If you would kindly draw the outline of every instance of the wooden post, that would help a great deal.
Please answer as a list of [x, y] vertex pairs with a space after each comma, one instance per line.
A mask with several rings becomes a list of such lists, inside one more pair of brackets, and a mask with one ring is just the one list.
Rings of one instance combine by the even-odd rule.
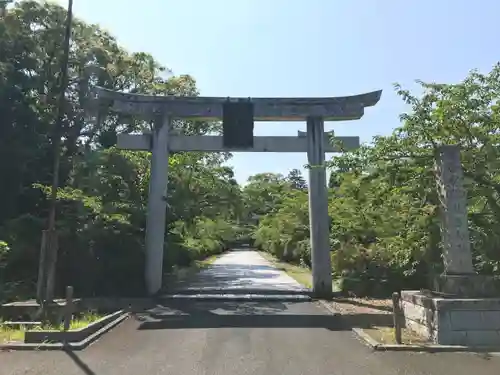
[[394, 332], [395, 336], [395, 340], [397, 344], [401, 344], [402, 342], [401, 320], [400, 317], [401, 313], [400, 308], [400, 297], [399, 293], [395, 292], [392, 294], [393, 314]]
[[47, 245], [46, 243], [48, 239], [47, 231], [45, 229], [42, 233], [42, 238], [40, 251], [39, 268], [38, 272], [37, 289], [36, 295], [38, 304], [42, 305], [44, 301], [46, 286], [46, 270], [47, 264], [46, 260], [47, 256]]
[[67, 286], [66, 289], [66, 301], [64, 313], [64, 330], [65, 332], [69, 330], [72, 318], [74, 308], [73, 301], [73, 287], [71, 286]]

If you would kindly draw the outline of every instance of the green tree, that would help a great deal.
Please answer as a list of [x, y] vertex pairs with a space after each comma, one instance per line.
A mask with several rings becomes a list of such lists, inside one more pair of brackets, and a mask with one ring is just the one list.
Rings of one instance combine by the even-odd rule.
[[247, 214], [251, 216], [263, 216], [277, 209], [278, 204], [282, 201], [284, 192], [290, 190], [290, 186], [284, 177], [280, 174], [267, 173], [263, 173], [252, 176], [248, 179], [247, 184], [243, 187], [242, 191], [245, 207]]
[[[198, 95], [195, 79], [187, 75], [173, 76], [150, 55], [142, 52], [130, 53], [119, 46], [115, 38], [97, 26], [74, 18], [70, 56], [69, 85], [67, 90], [63, 126], [62, 168], [58, 202], [57, 228], [60, 234], [57, 276], [60, 294], [64, 285], [74, 285], [78, 295], [142, 294], [145, 215], [150, 173], [150, 155], [146, 152], [119, 151], [114, 146], [117, 133], [149, 130], [152, 124], [134, 118], [109, 112], [106, 105], [98, 106], [92, 99], [92, 88], [97, 85], [111, 89], [150, 94]], [[1, 275], [0, 284], [12, 286], [0, 298], [14, 298], [19, 293], [31, 295], [36, 281], [41, 232], [47, 216], [47, 195], [52, 173], [51, 142], [49, 135], [53, 133], [62, 45], [66, 10], [56, 4], [33, 1], [22, 1], [15, 4], [0, 21], [0, 159], [2, 182], [0, 186], [0, 238], [10, 245], [0, 250]], [[223, 250], [236, 234], [235, 219], [243, 210], [240, 190], [230, 168], [224, 166], [230, 154], [176, 153], [170, 158], [167, 253], [165, 259], [166, 269]], [[202, 134], [220, 130], [220, 123], [177, 121], [173, 125], [183, 134]]]
[[[333, 158], [329, 163], [331, 168], [329, 213], [332, 220], [331, 241], [334, 276], [346, 279], [345, 288], [360, 294], [388, 293], [403, 288], [429, 288], [429, 278], [442, 271], [441, 253], [442, 249], [439, 225], [438, 203], [434, 172], [434, 157], [436, 148], [442, 144], [457, 144], [461, 146], [461, 153], [468, 195], [469, 225], [475, 267], [480, 273], [499, 274], [500, 206], [499, 141], [500, 65], [496, 65], [487, 75], [474, 71], [461, 82], [456, 84], [420, 83], [424, 93], [418, 97], [396, 85], [397, 92], [410, 108], [408, 112], [401, 115], [401, 126], [390, 135], [374, 137], [372, 144]], [[283, 252], [292, 232], [300, 231], [304, 224], [296, 223], [297, 213], [279, 217], [285, 208], [274, 211], [270, 209], [262, 219], [257, 232], [259, 246], [278, 255]], [[297, 196], [291, 203], [287, 195], [286, 205], [296, 208]], [[306, 214], [307, 208], [304, 204], [302, 214]], [[287, 227], [293, 222], [294, 229]]]
[[307, 189], [307, 183], [303, 176], [302, 175], [301, 171], [297, 169], [292, 169], [289, 173], [286, 178], [286, 179], [291, 185], [294, 189], [304, 190]]

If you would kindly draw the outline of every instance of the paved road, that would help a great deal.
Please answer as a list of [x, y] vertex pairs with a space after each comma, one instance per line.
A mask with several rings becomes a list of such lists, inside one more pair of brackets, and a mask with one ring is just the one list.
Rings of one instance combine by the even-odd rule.
[[[77, 375], [133, 375], [137, 374], [228, 375], [242, 374], [249, 375], [330, 375], [390, 375], [397, 374], [416, 375], [428, 374], [479, 375], [500, 373], [500, 358], [461, 354], [375, 353], [357, 341], [348, 328], [344, 327], [321, 307], [312, 302], [254, 301], [193, 301], [180, 300], [168, 302], [141, 316], [131, 318], [86, 350], [72, 353], [54, 352], [20, 352], [0, 353], [0, 375]], [[204, 271], [192, 285], [215, 288], [244, 286], [253, 289], [285, 288], [300, 289], [295, 282], [271, 267], [255, 252], [234, 252], [226, 255], [210, 270]]]
[[266, 260], [255, 251], [249, 251], [243, 248], [237, 251], [230, 252], [219, 258], [213, 263], [211, 267], [203, 269], [194, 279], [179, 285], [178, 288], [184, 291], [213, 291], [224, 290], [226, 295], [230, 291], [240, 294], [246, 291], [275, 292], [291, 292], [295, 293], [307, 290], [284, 272], [274, 267]]

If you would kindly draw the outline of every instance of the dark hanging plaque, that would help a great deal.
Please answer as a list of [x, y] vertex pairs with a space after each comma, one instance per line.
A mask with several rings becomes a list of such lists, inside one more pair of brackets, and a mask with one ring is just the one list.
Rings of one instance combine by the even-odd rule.
[[246, 149], [253, 148], [254, 111], [254, 104], [250, 101], [244, 101], [232, 102], [228, 100], [223, 105], [223, 147], [230, 149]]

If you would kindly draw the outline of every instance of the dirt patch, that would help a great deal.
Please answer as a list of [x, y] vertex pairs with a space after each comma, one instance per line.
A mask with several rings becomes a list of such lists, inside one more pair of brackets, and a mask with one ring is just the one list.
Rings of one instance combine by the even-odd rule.
[[[363, 331], [376, 341], [382, 344], [388, 344], [392, 345], [397, 344], [395, 338], [394, 329], [391, 327], [383, 327], [375, 326], [371, 328], [365, 328]], [[408, 329], [404, 328], [402, 330], [402, 344], [413, 345], [427, 345], [432, 343], [423, 337]]]
[[352, 298], [338, 298], [327, 302], [336, 312], [340, 314], [343, 324], [345, 324], [346, 328], [362, 328], [364, 329], [378, 327], [385, 327], [389, 328], [393, 326], [392, 305], [392, 301], [384, 299]]
[[344, 315], [345, 314], [392, 314], [392, 299], [383, 299], [361, 298], [351, 297], [349, 298], [337, 298], [329, 302], [335, 310]]

